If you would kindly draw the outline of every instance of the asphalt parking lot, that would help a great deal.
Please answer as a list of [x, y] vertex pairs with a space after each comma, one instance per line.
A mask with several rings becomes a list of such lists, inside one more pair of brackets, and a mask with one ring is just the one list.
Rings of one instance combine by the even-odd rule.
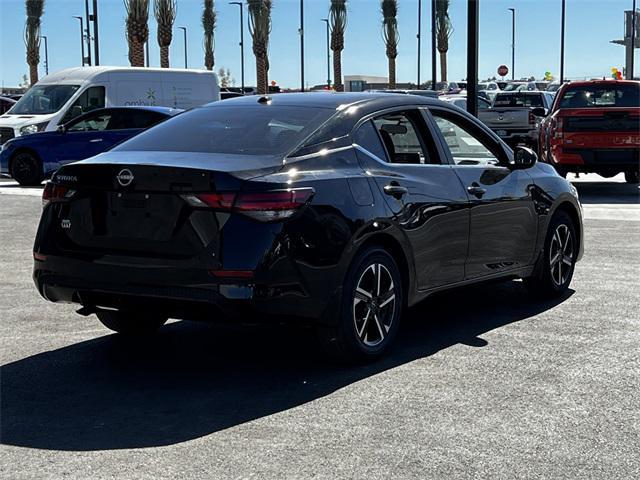
[[568, 478], [640, 478], [640, 201], [637, 187], [591, 175], [575, 180], [585, 209], [586, 252], [566, 298], [545, 303], [529, 299], [519, 281], [458, 290], [432, 298], [408, 312], [391, 356], [373, 365], [345, 368], [327, 364], [305, 329], [247, 326], [241, 327], [175, 322], [164, 327], [155, 339], [143, 342], [122, 341], [100, 325], [96, 318], [76, 315], [72, 305], [53, 305], [40, 298], [31, 282], [31, 249], [40, 211], [40, 188], [22, 189], [8, 180], [0, 180], [0, 243], [3, 256], [0, 273], [0, 441], [0, 477], [9, 479], [44, 478], [254, 478], [258, 479], [297, 478]]

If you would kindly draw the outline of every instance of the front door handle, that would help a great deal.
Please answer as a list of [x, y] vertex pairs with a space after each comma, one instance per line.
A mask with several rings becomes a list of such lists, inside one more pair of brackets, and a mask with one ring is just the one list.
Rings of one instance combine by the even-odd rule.
[[89, 140], [90, 143], [94, 143], [101, 142], [104, 140], [101, 138], [95, 138], [97, 139], [93, 139]]
[[487, 190], [486, 189], [481, 187], [476, 183], [475, 182], [467, 188], [468, 194], [473, 195], [478, 198], [482, 198], [484, 194], [485, 194]]
[[397, 199], [401, 198], [408, 193], [408, 189], [393, 182], [384, 187], [385, 194], [392, 196]]

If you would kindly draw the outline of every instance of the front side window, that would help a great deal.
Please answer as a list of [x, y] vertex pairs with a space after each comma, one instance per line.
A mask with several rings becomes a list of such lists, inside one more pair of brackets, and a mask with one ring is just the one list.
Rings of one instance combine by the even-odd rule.
[[79, 85], [33, 85], [27, 92], [13, 107], [11, 112], [12, 114], [27, 115], [50, 114], [60, 110], [79, 88]]
[[112, 117], [112, 113], [104, 113], [100, 114], [92, 114], [74, 123], [68, 127], [67, 131], [72, 132], [102, 131], [106, 129]]
[[491, 141], [480, 135], [463, 119], [439, 112], [432, 112], [435, 122], [443, 137], [453, 160], [456, 165], [485, 165], [489, 164], [496, 165], [500, 163], [498, 157], [493, 151], [497, 151], [497, 145], [491, 145]]
[[77, 98], [73, 104], [65, 114], [62, 123], [66, 123], [82, 114], [98, 108], [105, 108], [105, 87], [99, 86], [91, 87], [86, 90]]
[[409, 164], [421, 164], [438, 163], [431, 160], [437, 156], [430, 156], [424, 146], [419, 133], [421, 119], [418, 111], [411, 112], [395, 112], [384, 115], [373, 120], [375, 126], [385, 147], [387, 153], [387, 157], [390, 163]]

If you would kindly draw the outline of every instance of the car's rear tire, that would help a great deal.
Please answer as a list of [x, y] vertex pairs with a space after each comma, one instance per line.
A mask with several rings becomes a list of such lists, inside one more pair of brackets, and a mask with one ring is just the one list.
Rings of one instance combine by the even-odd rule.
[[625, 175], [625, 180], [627, 183], [634, 184], [640, 183], [640, 171], [636, 170], [633, 170], [625, 172], [624, 177]]
[[10, 171], [11, 177], [23, 186], [35, 186], [40, 184], [44, 178], [42, 164], [41, 160], [33, 153], [26, 151], [19, 151], [11, 158], [11, 167]]
[[570, 216], [564, 211], [557, 211], [550, 221], [542, 253], [533, 275], [523, 280], [525, 285], [532, 294], [549, 298], [555, 298], [564, 294], [568, 288], [572, 279], [579, 247], [578, 239], [576, 233], [576, 227]]
[[146, 313], [134, 311], [111, 311], [104, 310], [96, 313], [97, 317], [104, 326], [114, 331], [123, 335], [142, 336], [153, 334], [167, 321], [167, 317], [153, 313]]
[[397, 332], [402, 314], [404, 294], [401, 274], [396, 262], [388, 252], [378, 247], [370, 247], [359, 253], [352, 263], [345, 278], [337, 323], [331, 326], [322, 326], [318, 328], [319, 338], [326, 352], [336, 360], [349, 363], [370, 361], [378, 358], [387, 352]]

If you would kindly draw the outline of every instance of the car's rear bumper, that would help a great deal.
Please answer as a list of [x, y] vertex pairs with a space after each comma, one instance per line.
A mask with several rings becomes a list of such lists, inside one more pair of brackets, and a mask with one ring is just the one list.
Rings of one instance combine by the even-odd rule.
[[215, 278], [204, 269], [152, 268], [139, 266], [105, 265], [66, 257], [42, 256], [34, 264], [33, 278], [39, 293], [46, 299], [53, 302], [75, 303], [91, 310], [99, 307], [144, 310], [160, 310], [171, 318], [208, 320], [235, 319], [252, 322], [275, 317], [306, 319], [310, 321], [326, 321], [327, 303], [321, 300], [322, 295], [313, 295], [304, 289], [301, 282], [275, 284], [267, 278]]
[[553, 156], [554, 163], [563, 166], [579, 166], [584, 170], [608, 170], [623, 171], [638, 167], [640, 163], [640, 148], [593, 148], [566, 148], [558, 147], [554, 149]]

